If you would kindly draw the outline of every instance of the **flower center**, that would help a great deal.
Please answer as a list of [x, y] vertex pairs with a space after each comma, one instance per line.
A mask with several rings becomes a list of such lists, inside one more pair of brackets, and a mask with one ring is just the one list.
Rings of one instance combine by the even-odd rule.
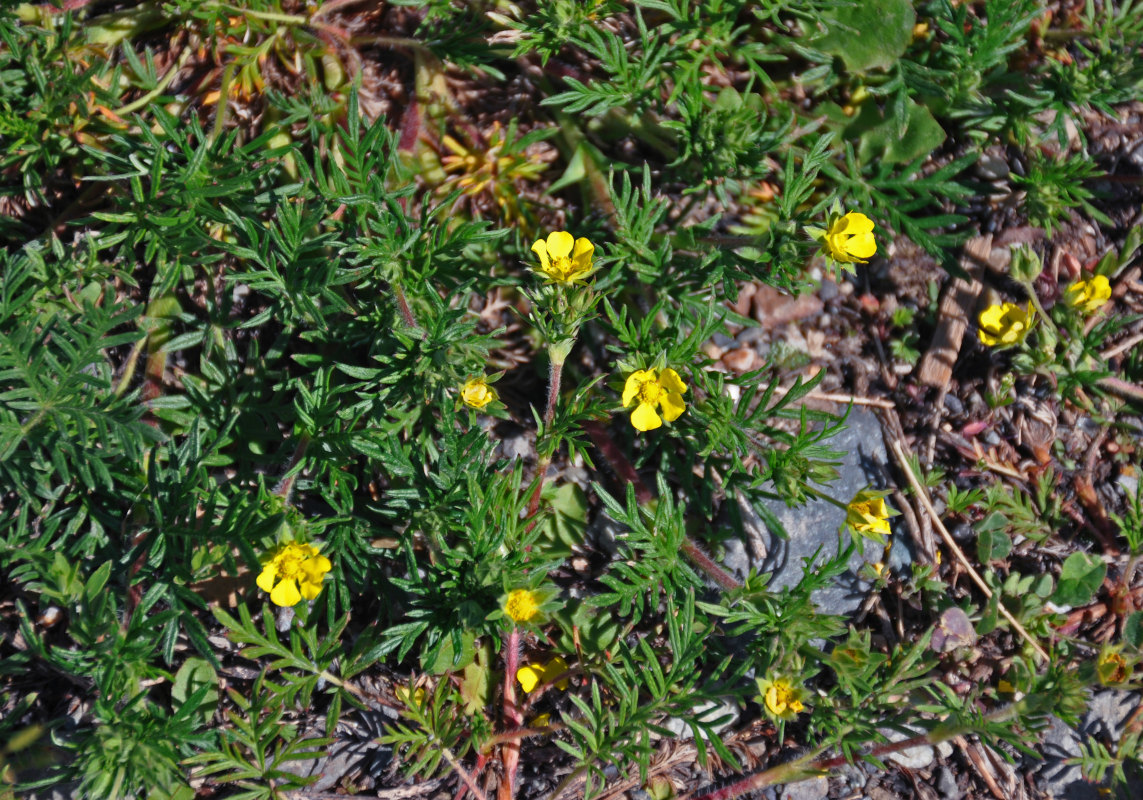
[[653, 405], [659, 401], [663, 392], [661, 385], [655, 380], [643, 381], [639, 387], [637, 396], [640, 403]]
[[528, 622], [537, 615], [539, 608], [534, 593], [526, 590], [519, 589], [511, 592], [508, 597], [505, 607], [505, 614], [516, 622]]
[[284, 580], [289, 580], [296, 579], [302, 572], [301, 566], [304, 559], [301, 555], [292, 549], [289, 549], [281, 555], [277, 565], [279, 577]]
[[768, 709], [776, 714], [784, 713], [788, 709], [795, 712], [801, 711], [805, 706], [794, 697], [790, 687], [780, 683], [775, 683], [772, 687], [766, 690], [766, 705]]
[[551, 258], [551, 276], [555, 279], [561, 281], [567, 280], [573, 272], [574, 268], [572, 263], [570, 257], [566, 256], [557, 257]]

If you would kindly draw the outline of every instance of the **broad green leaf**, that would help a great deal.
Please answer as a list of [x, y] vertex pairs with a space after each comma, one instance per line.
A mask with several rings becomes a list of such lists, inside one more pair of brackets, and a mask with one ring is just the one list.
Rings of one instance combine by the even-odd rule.
[[912, 3], [907, 0], [861, 0], [853, 5], [842, 7], [823, 17], [822, 21], [827, 31], [815, 41], [814, 45], [825, 52], [841, 57], [849, 71], [860, 72], [891, 67], [904, 52], [912, 40], [916, 16]]
[[1077, 552], [1069, 556], [1063, 564], [1058, 585], [1052, 599], [1057, 605], [1080, 606], [1090, 602], [1101, 585], [1106, 574], [1106, 566], [1102, 560], [1085, 553]]

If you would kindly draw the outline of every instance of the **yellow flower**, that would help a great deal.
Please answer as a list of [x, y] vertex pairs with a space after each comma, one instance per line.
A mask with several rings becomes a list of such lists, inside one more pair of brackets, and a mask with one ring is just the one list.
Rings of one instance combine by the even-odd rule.
[[831, 258], [840, 263], [865, 263], [876, 251], [876, 242], [873, 235], [874, 223], [870, 218], [860, 212], [850, 212], [833, 221], [824, 235], [824, 247]]
[[797, 714], [805, 710], [803, 702], [804, 690], [800, 687], [794, 687], [787, 678], [776, 677], [772, 679], [756, 679], [761, 701], [769, 714], [773, 717], [787, 721], [793, 720]]
[[419, 687], [405, 686], [399, 686], [394, 689], [394, 693], [397, 698], [407, 706], [419, 708], [423, 706], [425, 701], [426, 693], [424, 689]]
[[[568, 664], [562, 657], [556, 656], [545, 665], [541, 665], [537, 663], [530, 664], [518, 669], [516, 676], [525, 693], [531, 693], [538, 685], [548, 683], [556, 677], [568, 671]], [[564, 678], [554, 685], [557, 689], [564, 690], [568, 688], [568, 679]]]
[[979, 337], [981, 342], [989, 346], [1009, 346], [1021, 343], [1031, 329], [1034, 319], [1034, 313], [1030, 302], [1023, 308], [1008, 301], [1002, 304], [990, 306], [979, 315]]
[[509, 593], [505, 602], [504, 609], [505, 614], [516, 623], [527, 623], [540, 616], [540, 596], [538, 592], [522, 589], [516, 589]]
[[586, 238], [573, 239], [572, 235], [564, 230], [550, 233], [546, 242], [542, 239], [535, 242], [531, 249], [539, 257], [541, 264], [539, 270], [547, 279], [547, 283], [572, 284], [584, 284], [586, 278], [592, 273], [593, 244]]
[[270, 593], [270, 600], [278, 606], [291, 607], [297, 604], [303, 597], [308, 600], [314, 600], [320, 593], [324, 576], [332, 567], [328, 558], [319, 554], [317, 546], [304, 543], [290, 542], [279, 545], [261, 560], [263, 568], [256, 581], [259, 588]]
[[1111, 298], [1111, 290], [1108, 278], [1102, 275], [1097, 275], [1088, 280], [1080, 280], [1069, 286], [1065, 293], [1066, 302], [1072, 307], [1086, 314], [1094, 313]]
[[629, 407], [638, 399], [638, 404], [631, 416], [632, 425], [638, 430], [645, 432], [659, 428], [663, 422], [655, 409], [660, 406], [663, 418], [670, 422], [678, 418], [686, 409], [682, 394], [688, 390], [676, 370], [666, 368], [657, 372], [653, 369], [637, 370], [630, 374], [626, 380], [622, 398], [623, 408]]
[[498, 399], [498, 394], [494, 388], [489, 385], [484, 377], [469, 378], [462, 387], [460, 395], [463, 402], [470, 407], [476, 409], [482, 409], [490, 403]]
[[1096, 667], [1097, 676], [1100, 683], [1104, 685], [1117, 685], [1127, 682], [1132, 676], [1132, 666], [1119, 651], [1120, 647], [1107, 647], [1099, 656]]
[[883, 536], [892, 534], [888, 519], [894, 515], [885, 502], [883, 494], [872, 490], [865, 489], [858, 492], [846, 507], [846, 524], [856, 532], [872, 534], [872, 538], [883, 542]]

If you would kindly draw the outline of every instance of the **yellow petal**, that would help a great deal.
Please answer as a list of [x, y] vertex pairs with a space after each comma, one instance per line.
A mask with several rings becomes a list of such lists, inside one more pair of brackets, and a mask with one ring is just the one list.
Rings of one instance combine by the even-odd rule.
[[[550, 682], [557, 677], [568, 671], [569, 666], [565, 660], [560, 656], [556, 656], [544, 667], [542, 677], [545, 683]], [[566, 677], [554, 684], [558, 690], [566, 690], [568, 687], [568, 680]]]
[[330, 571], [332, 567], [330, 560], [326, 557], [316, 553], [302, 564], [302, 568], [307, 574], [320, 580], [323, 574]]
[[1105, 275], [1096, 275], [1091, 282], [1091, 290], [1092, 298], [1102, 304], [1111, 298], [1111, 290], [1109, 280]]
[[671, 422], [678, 418], [685, 410], [685, 403], [681, 395], [675, 392], [669, 391], [663, 394], [660, 398], [660, 403], [663, 417], [669, 422]]
[[278, 606], [287, 607], [291, 607], [295, 605], [300, 601], [301, 597], [296, 580], [291, 579], [282, 581], [276, 585], [271, 593], [271, 601]]
[[571, 254], [572, 260], [584, 270], [591, 268], [594, 246], [587, 238], [581, 237], [576, 240]]
[[301, 580], [299, 584], [302, 596], [308, 600], [315, 600], [319, 595], [322, 588], [322, 583], [320, 577], [315, 581], [307, 578]]
[[269, 592], [273, 590], [275, 581], [277, 577], [277, 570], [272, 563], [266, 565], [257, 578], [256, 582], [258, 587], [264, 591]]
[[982, 328], [978, 331], [978, 335], [981, 342], [987, 346], [995, 346], [1000, 343], [1000, 340], [994, 336], [986, 332], [984, 328]]
[[637, 430], [645, 432], [659, 428], [663, 423], [652, 405], [645, 403], [640, 403], [632, 414], [631, 419], [632, 424]]
[[876, 251], [876, 242], [872, 233], [861, 233], [850, 238], [846, 244], [846, 248], [849, 254], [857, 258], [866, 259], [874, 255]]
[[842, 229], [843, 232], [854, 236], [869, 233], [874, 229], [874, 222], [867, 216], [859, 212], [849, 212], [843, 218], [845, 225]]
[[687, 391], [687, 387], [677, 372], [669, 367], [660, 371], [658, 379], [662, 387], [668, 391], [682, 394]]
[[574, 239], [572, 235], [565, 231], [558, 231], [550, 234], [547, 240], [547, 250], [551, 258], [556, 259], [566, 257], [570, 255], [574, 245]]
[[990, 331], [995, 331], [1004, 326], [1004, 318], [1006, 311], [1002, 305], [991, 305], [979, 315], [979, 323], [981, 328]]
[[649, 372], [642, 370], [637, 370], [629, 375], [625, 383], [622, 399], [622, 406], [629, 407], [637, 395], [641, 385], [645, 381], [653, 378]]
[[533, 664], [518, 669], [516, 676], [525, 693], [531, 693], [539, 684], [543, 676], [543, 668], [537, 664]]
[[542, 240], [537, 240], [533, 245], [531, 249], [538, 257], [541, 263], [542, 269], [546, 271], [549, 269], [549, 257], [546, 243]]

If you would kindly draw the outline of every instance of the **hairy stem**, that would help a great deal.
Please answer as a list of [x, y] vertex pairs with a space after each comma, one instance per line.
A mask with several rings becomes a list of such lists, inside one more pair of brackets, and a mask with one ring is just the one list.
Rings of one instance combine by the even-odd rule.
[[[503, 702], [504, 718], [509, 732], [522, 726], [523, 716], [516, 702], [515, 687], [515, 676], [519, 666], [520, 636], [519, 628], [513, 626], [504, 647], [505, 670], [503, 692]], [[505, 741], [500, 752], [504, 771], [498, 793], [498, 800], [513, 800], [515, 779], [519, 760], [519, 742], [515, 740]]]
[[[563, 359], [552, 357], [550, 363], [548, 397], [543, 420], [544, 436], [550, 435], [550, 429], [554, 419], [562, 378]], [[537, 472], [538, 481], [529, 502], [527, 516], [532, 517], [538, 512], [546, 473], [551, 461], [551, 454], [540, 457]]]
[[686, 537], [682, 545], [682, 552], [692, 564], [698, 568], [724, 591], [731, 591], [742, 588], [741, 584], [720, 565], [707, 555], [690, 537]]

